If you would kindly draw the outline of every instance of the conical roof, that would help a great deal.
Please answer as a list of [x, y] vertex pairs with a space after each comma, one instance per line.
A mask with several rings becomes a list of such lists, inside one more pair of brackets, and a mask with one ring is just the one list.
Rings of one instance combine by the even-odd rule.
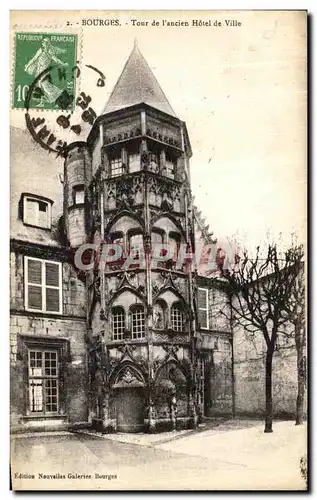
[[166, 97], [153, 73], [140, 51], [135, 40], [133, 49], [114, 88], [102, 113], [104, 114], [119, 110], [136, 104], [145, 103], [166, 113], [175, 117], [176, 116]]

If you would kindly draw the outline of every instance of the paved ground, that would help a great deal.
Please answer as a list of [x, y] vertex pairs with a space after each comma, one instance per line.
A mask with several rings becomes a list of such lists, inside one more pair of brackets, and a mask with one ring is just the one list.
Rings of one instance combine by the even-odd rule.
[[[263, 434], [263, 424], [255, 421], [236, 421], [216, 424], [210, 423], [196, 431], [186, 431], [154, 435], [138, 434], [118, 434], [102, 436], [87, 432], [26, 435], [13, 438], [11, 452], [13, 459], [12, 475], [21, 474], [34, 475], [35, 479], [15, 479], [14, 489], [99, 489], [103, 490], [130, 489], [178, 490], [259, 489], [304, 489], [305, 485], [300, 473], [299, 463], [301, 457], [305, 454], [306, 426], [295, 426], [293, 422], [279, 422], [274, 424], [274, 432], [270, 434]], [[59, 478], [38, 478], [40, 474], [66, 476]], [[75, 478], [75, 474], [82, 475], [90, 475], [90, 478]]]

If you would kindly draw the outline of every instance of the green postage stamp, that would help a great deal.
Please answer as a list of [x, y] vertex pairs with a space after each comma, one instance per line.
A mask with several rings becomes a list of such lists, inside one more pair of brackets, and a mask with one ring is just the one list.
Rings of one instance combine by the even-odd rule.
[[13, 108], [44, 109], [50, 110], [67, 109], [72, 110], [74, 106], [76, 85], [77, 34], [69, 34], [17, 32], [15, 36], [15, 46], [13, 104]]

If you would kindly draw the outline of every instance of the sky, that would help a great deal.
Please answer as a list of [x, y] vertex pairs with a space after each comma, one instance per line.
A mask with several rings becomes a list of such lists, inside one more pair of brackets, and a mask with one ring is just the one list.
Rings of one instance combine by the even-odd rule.
[[[80, 37], [78, 56], [82, 70], [79, 82], [80, 89], [91, 95], [93, 108], [99, 113], [103, 108], [137, 39], [139, 48], [155, 75], [177, 116], [186, 122], [192, 147], [191, 172], [192, 190], [197, 207], [201, 210], [210, 229], [219, 240], [236, 237], [252, 248], [265, 240], [268, 233], [287, 247], [294, 231], [301, 241], [305, 241], [306, 197], [306, 20], [304, 12], [255, 11], [233, 12], [186, 12], [176, 11], [148, 12], [96, 13], [67, 11], [67, 20], [64, 12], [51, 14], [50, 21], [57, 33], [77, 32]], [[30, 25], [47, 24], [47, 13], [37, 14], [36, 23], [32, 12], [15, 13], [14, 21], [28, 31], [35, 31]], [[121, 27], [98, 26], [82, 26], [83, 19], [111, 19], [120, 19]], [[87, 63], [98, 68], [106, 75], [106, 85], [102, 88], [96, 88], [96, 74], [87, 68]], [[11, 124], [25, 129], [24, 113], [14, 109], [11, 113]], [[189, 21], [190, 27], [162, 27], [162, 21]], [[48, 123], [60, 133], [56, 123], [56, 112], [49, 111], [44, 114]], [[211, 21], [211, 26], [191, 26], [193, 20]], [[132, 26], [132, 19], [149, 22], [149, 26]], [[225, 19], [240, 22], [242, 26], [225, 26]], [[68, 142], [79, 138], [67, 131], [64, 136]], [[161, 26], [151, 26], [152, 20], [160, 21]], [[62, 166], [57, 164], [57, 173], [62, 171]], [[82, 139], [90, 130], [86, 127]]]

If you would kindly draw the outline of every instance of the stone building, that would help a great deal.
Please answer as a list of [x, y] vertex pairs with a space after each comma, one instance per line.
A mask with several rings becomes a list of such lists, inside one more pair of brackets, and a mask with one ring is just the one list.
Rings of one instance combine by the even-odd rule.
[[[73, 249], [87, 242], [115, 244], [122, 248], [122, 258], [86, 273], [89, 389], [89, 419], [95, 424], [111, 429], [134, 431], [146, 428], [155, 429], [194, 425], [197, 419], [196, 411], [204, 413], [204, 388], [205, 364], [210, 366], [213, 346], [213, 335], [209, 332], [198, 350], [197, 288], [193, 274], [185, 259], [178, 260], [180, 250], [187, 252], [195, 245], [195, 224], [190, 186], [189, 163], [192, 153], [186, 126], [175, 114], [139, 49], [135, 46], [101, 115], [95, 123], [85, 144], [77, 143], [70, 145], [65, 163], [64, 188], [64, 211], [67, 240]], [[169, 260], [155, 259], [155, 246], [167, 244], [172, 250]], [[128, 267], [127, 260], [135, 250], [135, 255]], [[210, 382], [213, 376], [208, 372]]]
[[[12, 141], [13, 156], [11, 246], [11, 405], [12, 429], [68, 428], [87, 424], [104, 431], [149, 431], [196, 426], [199, 417], [234, 414], [235, 394], [232, 332], [229, 323], [215, 312], [226, 306], [225, 297], [190, 265], [188, 254], [195, 251], [198, 242], [207, 245], [216, 244], [194, 205], [191, 192], [189, 163], [192, 151], [185, 123], [177, 117], [136, 44], [102, 113], [95, 122], [85, 142], [75, 142], [69, 145], [64, 165], [63, 187], [57, 175], [55, 163], [21, 130], [13, 130]], [[90, 270], [78, 269], [73, 258], [81, 245], [95, 245], [99, 251], [82, 254], [82, 260]], [[100, 256], [106, 245], [115, 245], [121, 249], [119, 258], [103, 260]], [[47, 166], [47, 179], [39, 185], [35, 169], [44, 162]], [[27, 178], [23, 177], [23, 164], [27, 155], [33, 155]], [[154, 255], [160, 244], [172, 249], [168, 258], [164, 252]]]
[[[34, 142], [27, 131], [14, 128], [11, 132], [11, 230], [10, 253], [10, 344], [11, 372], [10, 377], [11, 399], [11, 431], [28, 428], [35, 429], [67, 428], [69, 423], [87, 420], [87, 379], [85, 335], [86, 331], [86, 297], [84, 283], [79, 280], [67, 248], [63, 243], [60, 220], [62, 213], [62, 187], [58, 177], [56, 160]], [[46, 182], [39, 182], [39, 173], [45, 164]]]

